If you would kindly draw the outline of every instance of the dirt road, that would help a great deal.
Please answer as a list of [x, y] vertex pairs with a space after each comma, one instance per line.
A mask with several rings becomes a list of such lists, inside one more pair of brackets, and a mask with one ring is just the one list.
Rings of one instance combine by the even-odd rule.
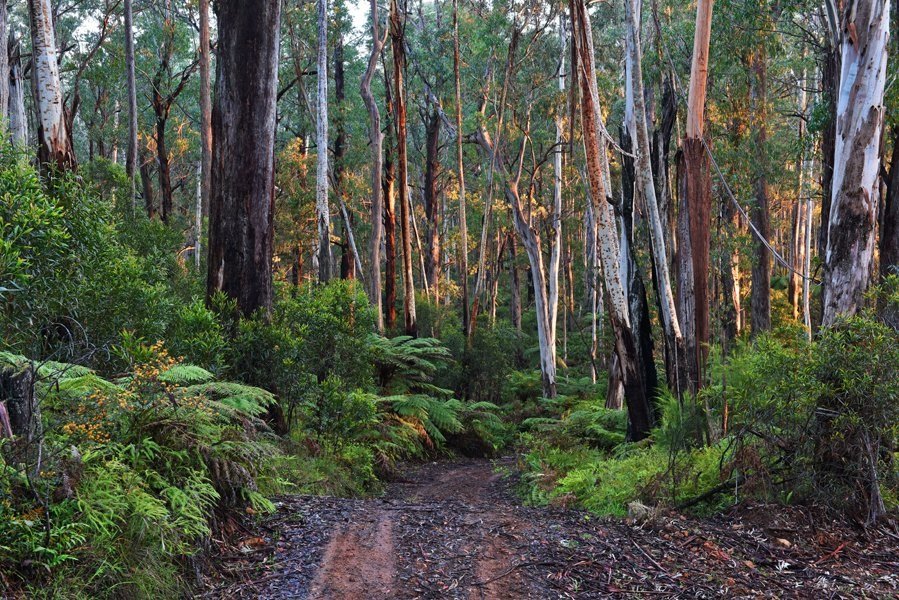
[[500, 473], [513, 463], [481, 461], [431, 463], [411, 468], [401, 482], [391, 483], [384, 498], [368, 500], [304, 497], [282, 498], [278, 514], [266, 524], [261, 536], [250, 537], [232, 553], [218, 558], [225, 578], [210, 583], [206, 598], [290, 598], [320, 600], [376, 600], [420, 598], [449, 599], [652, 598], [749, 598], [892, 597], [899, 589], [892, 549], [879, 549], [881, 557], [862, 566], [854, 559], [873, 552], [839, 539], [823, 539], [816, 524], [789, 522], [790, 535], [774, 523], [758, 524], [745, 515], [700, 521], [676, 516], [659, 517], [641, 525], [617, 520], [597, 520], [575, 510], [523, 508]]

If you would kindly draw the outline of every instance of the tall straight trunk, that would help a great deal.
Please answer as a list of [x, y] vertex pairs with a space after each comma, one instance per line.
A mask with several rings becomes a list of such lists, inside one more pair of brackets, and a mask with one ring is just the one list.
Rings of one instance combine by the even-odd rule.
[[[626, 61], [630, 84], [627, 99], [629, 106], [625, 111], [628, 116], [627, 129], [631, 132], [635, 158], [633, 164], [637, 190], [643, 199], [649, 219], [649, 225], [654, 271], [657, 281], [657, 289], [668, 354], [680, 355], [678, 347], [682, 346], [682, 336], [676, 312], [669, 271], [664, 229], [660, 215], [651, 161], [651, 149], [646, 120], [646, 110], [642, 77], [642, 53], [640, 40], [641, 20], [639, 0], [626, 0], [626, 12], [627, 28], [626, 43], [629, 60]], [[647, 361], [653, 362], [651, 355]]]
[[517, 240], [515, 235], [510, 231], [508, 235], [507, 243], [509, 250], [510, 299], [510, 320], [512, 325], [516, 330], [521, 331], [522, 325], [522, 312], [520, 288], [520, 281], [517, 263]]
[[4, 127], [9, 127], [9, 109], [10, 87], [10, 79], [7, 75], [10, 71], [8, 47], [9, 45], [9, 25], [6, 2], [0, 2], [0, 122]]
[[608, 294], [609, 316], [615, 340], [616, 355], [624, 384], [629, 422], [629, 438], [637, 440], [647, 437], [655, 422], [646, 380], [641, 380], [637, 365], [637, 343], [632, 334], [627, 296], [619, 268], [620, 250], [607, 179], [606, 142], [603, 138], [604, 126], [601, 121], [590, 19], [584, 0], [572, 0], [572, 28], [577, 49], [579, 69], [583, 74], [579, 79], [581, 90], [581, 114], [588, 175], [594, 212], [596, 216], [599, 245], [605, 283]]
[[136, 213], [136, 173], [138, 158], [138, 116], [135, 69], [133, 14], [133, 0], [124, 0], [125, 49], [126, 69], [126, 90], [128, 98], [128, 140], [126, 150], [126, 173], [131, 184], [131, 203], [132, 213]]
[[201, 152], [200, 190], [199, 202], [200, 206], [198, 226], [198, 237], [202, 226], [202, 215], [208, 211], [211, 183], [212, 137], [212, 120], [210, 62], [211, 51], [209, 15], [209, 0], [199, 0], [199, 40], [200, 114]]
[[[154, 98], [153, 103], [156, 114], [156, 159], [158, 170], [158, 181], [161, 198], [161, 221], [168, 224], [173, 210], [173, 192], [170, 171], [169, 157], [166, 138], [168, 111], [163, 109], [158, 92], [154, 92]], [[159, 89], [155, 85], [153, 89]]]
[[387, 131], [389, 138], [384, 161], [383, 193], [385, 200], [384, 222], [385, 230], [385, 282], [386, 330], [391, 331], [396, 328], [397, 320], [397, 294], [396, 289], [397, 275], [396, 264], [397, 254], [396, 231], [396, 170], [393, 158], [394, 146], [393, 106], [391, 86], [388, 80], [388, 73], [385, 65], [384, 73], [385, 83], [385, 103], [388, 119]]
[[453, 55], [455, 98], [456, 140], [457, 178], [459, 201], [459, 232], [461, 240], [460, 265], [460, 275], [462, 300], [462, 327], [467, 336], [470, 329], [470, 311], [468, 285], [468, 240], [466, 194], [464, 173], [462, 102], [461, 90], [460, 57], [458, 22], [458, 0], [453, 0]]
[[32, 72], [34, 101], [38, 118], [38, 159], [41, 166], [51, 165], [63, 170], [73, 169], [77, 166], [65, 115], [52, 8], [50, 0], [28, 0], [32, 46]]
[[21, 61], [21, 48], [17, 39], [11, 37], [9, 41], [9, 97], [8, 110], [9, 126], [13, 143], [23, 147], [28, 145], [28, 117], [25, 107], [25, 86]]
[[383, 310], [381, 280], [381, 243], [384, 236], [384, 213], [382, 187], [381, 183], [383, 166], [383, 134], [381, 130], [381, 119], [379, 109], [371, 89], [373, 78], [386, 41], [386, 35], [382, 38], [379, 32], [379, 22], [377, 0], [370, 0], [372, 39], [372, 49], [368, 60], [367, 67], [360, 84], [360, 92], [369, 114], [369, 137], [371, 164], [370, 184], [371, 188], [371, 235], [369, 243], [369, 296], [375, 309], [377, 329], [381, 332], [385, 329]]
[[873, 258], [880, 158], [880, 140], [883, 123], [890, 3], [886, 0], [872, 0], [868, 2], [853, 3], [847, 8], [843, 23], [842, 64], [837, 109], [837, 123], [833, 186], [823, 284], [823, 324], [829, 327], [841, 317], [854, 315], [862, 308], [865, 292], [869, 284]]
[[318, 37], [317, 54], [317, 120], [316, 135], [317, 155], [316, 188], [316, 211], [317, 237], [313, 252], [313, 269], [317, 271], [320, 282], [328, 282], [332, 275], [332, 256], [330, 240], [331, 229], [328, 196], [328, 69], [327, 34], [328, 0], [317, 0]]
[[771, 254], [766, 244], [760, 237], [766, 240], [770, 238], [770, 222], [767, 177], [767, 62], [765, 48], [761, 45], [752, 54], [750, 58], [751, 81], [750, 96], [754, 158], [754, 174], [755, 202], [751, 211], [752, 220], [759, 234], [755, 239], [754, 257], [752, 269], [751, 308], [751, 332], [753, 337], [771, 329], [770, 290], [771, 282]]
[[410, 226], [410, 202], [408, 180], [407, 134], [404, 78], [405, 62], [404, 39], [404, 23], [396, 0], [391, 0], [390, 17], [390, 33], [392, 42], [395, 113], [395, 125], [397, 141], [397, 177], [399, 182], [400, 226], [403, 255], [404, 311], [404, 324], [406, 335], [417, 336], [417, 323], [415, 297], [415, 287], [413, 277], [412, 244]]
[[680, 158], [682, 162], [682, 182], [678, 229], [679, 277], [685, 280], [679, 282], [682, 328], [686, 349], [686, 378], [694, 391], [702, 385], [702, 373], [710, 339], [708, 278], [709, 274], [711, 196], [709, 160], [704, 147], [704, 114], [708, 74], [709, 47], [711, 31], [713, 0], [698, 0], [688, 99], [686, 131]]
[[880, 230], [880, 243], [879, 247], [880, 261], [880, 274], [882, 278], [891, 275], [899, 275], [899, 127], [895, 126], [892, 129], [893, 149], [889, 171], [888, 185], [884, 205], [882, 222]]
[[[805, 208], [806, 192], [810, 163], [807, 159], [806, 142], [807, 97], [806, 88], [809, 82], [804, 69], [799, 84], [797, 103], [798, 113], [801, 117], [798, 124], [797, 131], [800, 147], [797, 159], [798, 172], [797, 199], [793, 208], [794, 215], [791, 246], [791, 265], [793, 270], [789, 275], [788, 297], [791, 303], [793, 320], [798, 320], [800, 315], [802, 290], [802, 279], [801, 275], [805, 260], [805, 243], [804, 238], [806, 213]], [[802, 55], [806, 56], [804, 48]]]
[[597, 228], [592, 199], [589, 197], [589, 185], [587, 186], [588, 198], [584, 219], [585, 257], [585, 264], [584, 275], [587, 294], [587, 305], [590, 311], [590, 326], [591, 338], [589, 350], [591, 383], [597, 383], [598, 371], [597, 356], [598, 352], [600, 319], [599, 309], [602, 305], [601, 293], [602, 287], [597, 285], [599, 276], [600, 266], [597, 242]]
[[346, 209], [344, 198], [344, 166], [347, 142], [346, 129], [343, 116], [345, 100], [345, 68], [343, 35], [338, 30], [334, 46], [334, 92], [337, 111], [335, 121], [336, 134], [333, 146], [333, 164], [331, 168], [331, 178], [334, 188], [334, 194], [343, 219], [340, 268], [340, 278], [345, 279], [356, 279], [356, 259], [355, 242], [352, 233], [352, 216]]
[[152, 177], [149, 165], [150, 161], [145, 152], [141, 152], [139, 159], [139, 169], [142, 187], [142, 193], [144, 200], [144, 206], [148, 219], [153, 219], [156, 213], [155, 198], [152, 183]]
[[240, 0], [218, 0], [215, 4], [219, 36], [216, 66], [217, 80], [213, 116], [214, 147], [210, 212], [207, 295], [220, 291], [235, 299], [242, 314], [249, 315], [258, 310], [269, 311], [272, 303], [272, 271], [274, 192], [274, 164], [280, 21], [280, 0], [267, 0], [250, 3]]
[[828, 118], [822, 134], [821, 143], [822, 162], [821, 175], [822, 200], [821, 207], [821, 221], [817, 242], [817, 253], [819, 257], [826, 257], [831, 201], [833, 194], [834, 165], [836, 146], [837, 108], [839, 94], [841, 61], [840, 48], [835, 42], [833, 45], [825, 45], [822, 60], [822, 100], [828, 111]]
[[[559, 110], [555, 118], [556, 136], [556, 145], [553, 161], [553, 204], [551, 219], [550, 257], [548, 279], [549, 295], [548, 299], [549, 337], [549, 350], [552, 354], [552, 361], [555, 368], [558, 334], [559, 278], [563, 230], [562, 225], [563, 159], [563, 110]], [[558, 70], [558, 89], [563, 98], [566, 85], [565, 61], [567, 50], [567, 34], [564, 18], [564, 12], [559, 17], [559, 30], [560, 44]]]
[[427, 285], [435, 303], [439, 303], [440, 253], [439, 193], [437, 181], [440, 167], [439, 156], [439, 143], [441, 120], [436, 109], [430, 116], [427, 123], [425, 144], [426, 154], [424, 185], [424, 202], [427, 224], [426, 232], [427, 240], [427, 249], [425, 255], [425, 261]]
[[202, 236], [203, 204], [202, 198], [203, 194], [203, 181], [202, 160], [197, 167], [197, 183], [196, 198], [194, 218], [194, 229], [193, 233], [194, 237], [193, 243], [194, 249], [193, 251], [195, 266], [198, 272], [201, 266], [201, 240]]

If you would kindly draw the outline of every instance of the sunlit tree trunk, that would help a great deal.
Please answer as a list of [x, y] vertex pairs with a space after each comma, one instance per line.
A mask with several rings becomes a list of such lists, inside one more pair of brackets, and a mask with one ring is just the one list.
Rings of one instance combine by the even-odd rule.
[[[555, 119], [556, 135], [556, 146], [553, 159], [553, 204], [551, 219], [550, 257], [548, 279], [549, 294], [548, 301], [549, 334], [548, 339], [549, 346], [548, 350], [552, 355], [553, 370], [555, 369], [558, 334], [559, 278], [563, 231], [562, 226], [563, 157], [563, 111], [560, 109]], [[566, 83], [565, 62], [567, 47], [567, 33], [563, 14], [559, 15], [559, 30], [560, 44], [558, 74], [558, 88], [560, 96], [564, 97]]]
[[632, 335], [627, 295], [620, 270], [620, 250], [607, 179], [606, 133], [601, 120], [590, 18], [584, 0], [574, 0], [572, 15], [574, 38], [577, 47], [578, 67], [584, 74], [579, 78], [581, 89], [581, 114], [588, 175], [596, 218], [600, 253], [608, 299], [610, 321], [614, 333], [616, 353], [624, 385], [629, 421], [629, 438], [636, 440], [646, 438], [654, 424], [654, 416], [645, 382], [640, 377], [636, 362], [636, 341]]
[[660, 216], [651, 162], [651, 149], [647, 125], [642, 74], [642, 52], [640, 42], [641, 21], [639, 0], [625, 0], [627, 27], [626, 43], [629, 60], [627, 62], [630, 85], [626, 100], [630, 106], [625, 112], [629, 117], [627, 127], [633, 134], [632, 139], [635, 156], [634, 166], [637, 188], [645, 204], [648, 218], [654, 268], [664, 331], [669, 354], [680, 355], [683, 351], [674, 349], [682, 346], [682, 337], [672, 291], [664, 229]]
[[379, 331], [384, 332], [384, 323], [381, 281], [381, 243], [384, 236], [383, 228], [384, 216], [382, 185], [383, 155], [383, 134], [381, 130], [381, 118], [377, 103], [371, 90], [371, 86], [378, 62], [386, 41], [386, 34], [383, 38], [379, 32], [379, 21], [377, 0], [370, 0], [372, 39], [372, 50], [360, 86], [360, 92], [369, 114], [369, 137], [371, 164], [370, 184], [371, 188], [371, 235], [369, 245], [369, 295], [376, 312], [376, 323]]
[[138, 114], [136, 88], [133, 17], [133, 0], [124, 0], [125, 51], [126, 69], [126, 90], [128, 98], [128, 140], [126, 148], [126, 173], [131, 184], [131, 199], [132, 213], [136, 213], [136, 174], [138, 158]]
[[67, 127], [64, 111], [62, 90], [59, 71], [57, 46], [53, 20], [53, 12], [50, 0], [28, 0], [32, 42], [32, 70], [34, 101], [38, 118], [38, 137], [39, 141], [38, 158], [41, 165], [52, 165], [63, 170], [75, 169], [76, 163], [70, 133]]
[[880, 158], [880, 141], [883, 122], [890, 4], [885, 0], [872, 0], [868, 2], [849, 3], [843, 20], [842, 63], [837, 108], [837, 123], [833, 186], [823, 284], [823, 325], [832, 325], [839, 317], [855, 315], [863, 307], [864, 294], [869, 284], [873, 258]]
[[679, 293], [681, 327], [685, 339], [688, 382], [681, 382], [697, 390], [702, 384], [701, 370], [707, 354], [709, 339], [709, 294], [708, 285], [709, 271], [711, 198], [709, 160], [704, 147], [704, 114], [707, 84], [713, 0], [697, 0], [697, 6], [687, 111], [686, 134], [682, 142], [681, 195], [678, 217]]
[[248, 3], [243, 0], [218, 0], [215, 4], [219, 34], [216, 65], [217, 79], [213, 118], [213, 135], [214, 139], [209, 238], [207, 292], [209, 296], [220, 290], [235, 300], [242, 314], [249, 315], [258, 310], [269, 311], [272, 303], [272, 272], [274, 188], [274, 145], [275, 141], [280, 19], [280, 0], [270, 0]]
[[410, 204], [408, 180], [407, 136], [404, 76], [405, 65], [404, 26], [397, 0], [391, 0], [390, 17], [390, 34], [392, 42], [395, 113], [395, 125], [397, 140], [397, 176], [399, 184], [400, 226], [403, 255], [404, 310], [404, 327], [407, 335], [417, 336], [417, 323], [413, 271]]
[[317, 160], [316, 183], [316, 212], [317, 236], [313, 251], [313, 270], [317, 271], [319, 281], [328, 282], [332, 275], [332, 256], [330, 240], [331, 229], [328, 196], [328, 65], [327, 38], [328, 0], [317, 0], [318, 37], [317, 54], [317, 123], [316, 132]]

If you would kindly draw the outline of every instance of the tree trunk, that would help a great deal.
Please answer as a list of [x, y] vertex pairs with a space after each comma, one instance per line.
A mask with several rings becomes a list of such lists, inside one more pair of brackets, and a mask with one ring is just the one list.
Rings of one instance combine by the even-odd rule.
[[838, 101], [833, 187], [823, 285], [823, 324], [829, 327], [841, 317], [854, 315], [862, 308], [865, 292], [869, 284], [873, 258], [880, 158], [880, 141], [884, 115], [883, 105], [889, 31], [889, 3], [885, 0], [873, 0], [866, 2], [849, 4], [843, 25], [842, 63]]
[[441, 268], [440, 259], [440, 245], [438, 187], [437, 182], [440, 167], [439, 158], [439, 143], [441, 120], [435, 108], [427, 123], [425, 144], [426, 150], [426, 157], [424, 189], [424, 204], [427, 222], [427, 251], [425, 255], [425, 264], [428, 288], [436, 305], [439, 302], [439, 280]]
[[28, 117], [25, 106], [25, 86], [21, 61], [21, 48], [17, 39], [11, 37], [8, 45], [9, 51], [9, 94], [8, 115], [11, 138], [16, 146], [24, 147], [28, 145]]
[[24, 462], [31, 468], [39, 471], [39, 465], [35, 464], [40, 454], [36, 449], [41, 440], [43, 431], [40, 409], [34, 390], [35, 378], [34, 368], [29, 364], [20, 368], [8, 368], [0, 369], [0, 413], [3, 417], [3, 430], [7, 430], [0, 433], [0, 438], [11, 434], [15, 439], [12, 459], [14, 463]]
[[138, 113], [136, 87], [134, 41], [133, 14], [133, 0], [124, 0], [126, 79], [126, 90], [128, 98], [128, 141], [126, 151], [126, 172], [131, 185], [131, 204], [132, 214], [136, 214], [137, 210], [136, 201], [136, 174], [138, 158]]
[[753, 173], [755, 192], [755, 202], [751, 211], [751, 217], [759, 235], [754, 237], [754, 259], [752, 269], [751, 308], [751, 332], [752, 336], [771, 330], [770, 292], [771, 280], [771, 255], [764, 241], [770, 238], [767, 175], [767, 69], [765, 48], [761, 44], [750, 56], [750, 98], [753, 135], [754, 162]]
[[887, 192], [884, 203], [882, 223], [880, 230], [880, 243], [879, 247], [880, 261], [880, 274], [882, 278], [891, 275], [899, 275], [899, 127], [894, 126], [892, 131], [893, 149], [888, 176]]
[[579, 69], [584, 73], [579, 79], [581, 90], [581, 113], [588, 174], [596, 217], [600, 252], [608, 297], [610, 320], [614, 335], [616, 352], [624, 385], [629, 421], [629, 436], [636, 441], [648, 436], [654, 423], [654, 417], [645, 381], [641, 379], [637, 367], [637, 354], [636, 341], [632, 335], [627, 296], [619, 269], [620, 251], [612, 206], [609, 201], [607, 174], [606, 142], [602, 138], [604, 127], [601, 121], [590, 19], [584, 0], [572, 0], [572, 27], [576, 41]]
[[702, 385], [702, 373], [709, 342], [709, 294], [708, 285], [709, 271], [711, 198], [709, 160], [704, 147], [704, 114], [708, 73], [709, 46], [711, 31], [713, 0], [698, 0], [687, 112], [686, 136], [682, 143], [683, 177], [681, 208], [678, 217], [678, 250], [681, 259], [679, 277], [684, 278], [689, 276], [693, 281], [680, 281], [682, 330], [687, 351], [688, 378], [695, 391]]
[[391, 0], [390, 27], [394, 68], [393, 72], [395, 103], [395, 121], [397, 141], [397, 177], [399, 182], [400, 222], [403, 256], [404, 310], [404, 324], [406, 335], [417, 336], [417, 324], [413, 273], [412, 244], [410, 226], [410, 202], [408, 182], [407, 136], [404, 78], [405, 63], [404, 38], [404, 23], [396, 0]]
[[468, 238], [466, 196], [463, 157], [463, 131], [460, 61], [460, 54], [458, 24], [458, 0], [453, 0], [453, 56], [455, 91], [456, 144], [457, 172], [459, 203], [459, 229], [461, 250], [459, 258], [460, 262], [460, 275], [462, 300], [462, 329], [467, 335], [470, 330], [470, 318], [471, 318], [468, 287]]
[[0, 95], [0, 123], [7, 127], [9, 126], [10, 83], [10, 79], [6, 74], [10, 73], [9, 56], [9, 24], [7, 10], [7, 6], [5, 2], [0, 2], [0, 76]]
[[822, 100], [828, 111], [828, 117], [825, 128], [822, 132], [821, 147], [822, 156], [821, 185], [822, 190], [821, 221], [817, 243], [817, 253], [819, 257], [825, 257], [827, 249], [828, 225], [830, 218], [831, 199], [833, 195], [833, 186], [835, 151], [836, 147], [837, 107], [840, 83], [840, 68], [841, 62], [839, 46], [824, 45], [824, 52], [822, 74]]
[[510, 297], [510, 320], [512, 325], [516, 330], [521, 331], [522, 327], [522, 313], [520, 287], [520, 281], [517, 263], [517, 240], [515, 235], [510, 231], [508, 234], [507, 244], [509, 248]]
[[[632, 139], [636, 159], [632, 161], [624, 160], [633, 167], [638, 191], [647, 209], [653, 263], [658, 299], [666, 343], [666, 355], [675, 357], [670, 366], [677, 370], [677, 357], [683, 353], [683, 339], [676, 311], [668, 266], [668, 256], [665, 244], [665, 233], [660, 215], [651, 161], [651, 150], [646, 120], [646, 110], [642, 77], [642, 53], [640, 40], [641, 22], [639, 0], [626, 0], [627, 37], [626, 35], [628, 77], [629, 85], [626, 99], [628, 106], [625, 111], [628, 131], [633, 133]], [[622, 210], [628, 238], [632, 235], [632, 209]], [[647, 382], [656, 377], [651, 353], [643, 359], [647, 362]], [[652, 347], [651, 334], [640, 330], [641, 346]], [[633, 291], [639, 292], [643, 285], [639, 275], [634, 268], [636, 290], [631, 284]], [[648, 327], [648, 307], [644, 307], [645, 323]], [[642, 294], [642, 302], [645, 303], [645, 290]], [[675, 380], [669, 372], [669, 381]], [[664, 165], [659, 165], [659, 171], [663, 170]], [[636, 260], [631, 257], [635, 269]], [[634, 307], [634, 296], [630, 301]]]
[[391, 88], [387, 75], [386, 67], [384, 71], [385, 83], [385, 105], [388, 117], [388, 124], [387, 129], [390, 140], [385, 154], [383, 188], [383, 193], [385, 200], [385, 283], [386, 329], [391, 332], [396, 328], [397, 320], [397, 312], [396, 308], [397, 300], [396, 285], [397, 279], [396, 262], [397, 254], [396, 231], [396, 172], [393, 154], [394, 113]]
[[149, 164], [149, 159], [146, 152], [142, 152], [140, 158], [140, 163], [139, 168], [142, 186], [142, 192], [144, 199], [144, 205], [147, 218], [152, 220], [156, 214], [155, 198], [152, 181], [152, 177]]
[[215, 5], [219, 32], [216, 94], [213, 112], [213, 166], [211, 194], [207, 293], [210, 298], [218, 290], [235, 299], [242, 314], [249, 315], [258, 310], [269, 311], [272, 303], [272, 276], [271, 267], [273, 236], [274, 178], [274, 160], [280, 20], [280, 0], [272, 0], [250, 3], [239, 0], [218, 0]]
[[75, 168], [76, 162], [71, 139], [66, 123], [62, 90], [59, 72], [58, 56], [53, 19], [53, 13], [50, 0], [28, 0], [32, 45], [32, 69], [34, 100], [38, 117], [38, 135], [39, 141], [38, 160], [42, 167], [51, 165], [62, 170], [70, 170]]
[[330, 238], [331, 229], [328, 196], [328, 77], [327, 73], [328, 65], [327, 38], [328, 0], [317, 0], [318, 35], [317, 58], [317, 118], [316, 135], [317, 157], [316, 188], [316, 208], [317, 238], [313, 253], [313, 269], [318, 272], [319, 281], [326, 282], [330, 280], [333, 271]]
[[376, 323], [379, 332], [384, 332], [385, 327], [381, 294], [381, 242], [383, 238], [384, 213], [382, 187], [383, 153], [383, 134], [381, 130], [381, 119], [379, 110], [371, 89], [372, 82], [386, 39], [379, 34], [379, 24], [377, 0], [370, 0], [372, 31], [372, 50], [360, 86], [360, 92], [369, 114], [369, 138], [371, 162], [370, 184], [371, 188], [371, 235], [369, 245], [369, 295], [376, 312]]
[[200, 189], [199, 203], [198, 240], [201, 233], [203, 214], [208, 212], [211, 182], [212, 138], [212, 123], [210, 62], [211, 54], [209, 15], [209, 0], [199, 0], [199, 39], [200, 115], [201, 151]]

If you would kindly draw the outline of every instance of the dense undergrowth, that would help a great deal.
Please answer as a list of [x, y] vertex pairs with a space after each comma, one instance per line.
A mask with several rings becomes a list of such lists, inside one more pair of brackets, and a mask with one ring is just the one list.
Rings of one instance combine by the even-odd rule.
[[30, 377], [36, 407], [31, 435], [0, 436], [0, 594], [60, 598], [116, 598], [177, 597], [188, 591], [207, 539], [236, 513], [265, 514], [279, 493], [376, 495], [401, 461], [449, 453], [488, 457], [504, 450], [519, 451], [522, 495], [532, 503], [577, 506], [602, 514], [625, 515], [632, 501], [708, 512], [745, 498], [779, 502], [822, 502], [866, 519], [880, 492], [885, 511], [897, 506], [896, 446], [899, 339], [884, 307], [899, 306], [895, 280], [883, 288], [869, 311], [809, 341], [794, 327], [739, 345], [725, 356], [713, 348], [708, 385], [699, 398], [680, 400], [665, 391], [658, 400], [660, 423], [649, 441], [627, 443], [625, 413], [605, 408], [605, 377], [588, 378], [587, 340], [577, 322], [571, 327], [556, 399], [542, 399], [532, 311], [525, 311], [521, 330], [512, 327], [503, 309], [480, 318], [470, 341], [464, 337], [456, 310], [419, 298], [421, 338], [375, 335], [373, 315], [361, 286], [340, 280], [326, 286], [277, 284], [277, 299], [271, 314], [241, 318], [226, 297], [203, 301], [202, 272], [186, 261], [180, 233], [131, 213], [124, 192], [128, 187], [119, 167], [100, 161], [87, 166], [80, 176], [44, 182], [22, 156], [0, 148], [0, 376], [3, 400], [12, 405], [14, 384]]

